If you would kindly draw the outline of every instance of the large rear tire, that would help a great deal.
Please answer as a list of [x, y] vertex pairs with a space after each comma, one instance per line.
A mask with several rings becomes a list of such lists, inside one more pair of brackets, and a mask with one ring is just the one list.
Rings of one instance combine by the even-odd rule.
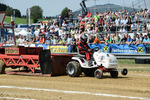
[[75, 61], [72, 61], [68, 63], [67, 66], [67, 74], [71, 77], [79, 77], [81, 74], [82, 73], [80, 64], [79, 63]]
[[95, 69], [94, 75], [97, 79], [101, 79], [103, 76], [103, 71], [99, 69], [97, 69], [96, 71]]
[[4, 61], [0, 60], [0, 74], [5, 74], [5, 65]]

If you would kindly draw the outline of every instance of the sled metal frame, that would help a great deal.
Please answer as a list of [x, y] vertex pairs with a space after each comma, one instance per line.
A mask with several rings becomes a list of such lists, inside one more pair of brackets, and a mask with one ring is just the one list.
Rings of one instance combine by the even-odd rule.
[[12, 68], [15, 67], [13, 68], [25, 66], [29, 68], [30, 68], [30, 70], [34, 73], [35, 72], [35, 68], [39, 68], [40, 67], [39, 60], [39, 56], [37, 55], [27, 55], [13, 56], [2, 54], [0, 54], [0, 59], [3, 60], [6, 65], [7, 66], [11, 66]]

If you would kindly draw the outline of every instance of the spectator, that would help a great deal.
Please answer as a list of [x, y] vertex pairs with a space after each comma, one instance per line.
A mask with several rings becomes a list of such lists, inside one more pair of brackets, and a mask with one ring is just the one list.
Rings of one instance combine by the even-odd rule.
[[80, 27], [82, 32], [84, 32], [85, 28], [85, 20], [83, 18], [82, 21], [80, 23]]
[[107, 37], [107, 39], [105, 43], [107, 45], [112, 43], [112, 37], [111, 39], [109, 34]]
[[55, 44], [58, 44], [59, 40], [58, 41], [58, 36], [54, 36], [53, 43], [53, 44], [57, 45]]
[[67, 25], [65, 20], [63, 20], [62, 27], [66, 32], [67, 29]]
[[23, 40], [22, 35], [19, 35], [18, 43], [21, 44], [25, 43], [24, 42], [24, 38]]
[[5, 40], [2, 36], [1, 39], [0, 43], [2, 44], [5, 43]]
[[70, 22], [73, 22], [73, 18], [74, 14], [73, 14], [72, 10], [70, 10], [69, 15]]
[[58, 22], [59, 27], [63, 26], [62, 25], [63, 19], [62, 21], [61, 16], [59, 16], [57, 20]]
[[32, 26], [31, 31], [32, 36], [33, 36], [35, 31], [34, 26], [33, 28]]
[[124, 34], [123, 37], [121, 40], [121, 44], [125, 44], [127, 40], [127, 39]]
[[132, 23], [130, 17], [126, 25], [126, 27], [128, 32], [131, 31], [131, 25]]
[[69, 34], [67, 40], [67, 45], [71, 44], [72, 39], [71, 34]]
[[94, 40], [94, 44], [101, 44], [101, 42], [98, 38], [98, 34], [96, 34], [96, 36]]
[[105, 43], [104, 36], [103, 38], [102, 34], [100, 34], [99, 39], [101, 42], [101, 43]]
[[14, 43], [14, 40], [12, 36], [9, 36], [9, 38], [7, 42], [5, 43], [12, 44]]
[[62, 39], [60, 37], [58, 44], [64, 44]]
[[150, 40], [147, 36], [148, 35], [144, 35], [144, 38], [142, 43], [146, 45], [147, 44], [148, 44]]
[[72, 37], [72, 39], [70, 43], [71, 43], [71, 52], [76, 52], [77, 50], [76, 44], [76, 40], [75, 37]]
[[45, 42], [45, 35], [41, 35], [43, 36], [40, 36], [40, 40], [39, 43], [44, 44]]
[[142, 43], [142, 39], [141, 41], [140, 38], [138, 34], [136, 34], [136, 42], [135, 42], [137, 45]]
[[121, 40], [119, 36], [118, 35], [115, 41], [115, 44], [120, 44], [121, 42]]
[[45, 44], [51, 44], [51, 40], [49, 36], [48, 38], [47, 36]]
[[133, 40], [130, 35], [129, 35], [127, 39], [126, 44], [128, 44], [128, 45], [132, 44]]

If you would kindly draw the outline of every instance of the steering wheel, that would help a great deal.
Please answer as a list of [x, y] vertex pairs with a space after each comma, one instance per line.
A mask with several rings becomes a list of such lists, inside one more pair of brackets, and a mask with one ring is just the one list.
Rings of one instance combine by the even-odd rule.
[[91, 49], [93, 50], [91, 51], [95, 52], [99, 50], [99, 48], [97, 47], [95, 47]]

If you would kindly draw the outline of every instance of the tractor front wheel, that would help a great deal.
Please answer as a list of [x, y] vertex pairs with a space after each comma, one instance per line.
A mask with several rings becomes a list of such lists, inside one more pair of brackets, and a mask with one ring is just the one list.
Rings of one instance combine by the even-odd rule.
[[103, 71], [99, 69], [97, 69], [96, 71], [95, 69], [94, 75], [97, 79], [101, 79], [103, 76]]

